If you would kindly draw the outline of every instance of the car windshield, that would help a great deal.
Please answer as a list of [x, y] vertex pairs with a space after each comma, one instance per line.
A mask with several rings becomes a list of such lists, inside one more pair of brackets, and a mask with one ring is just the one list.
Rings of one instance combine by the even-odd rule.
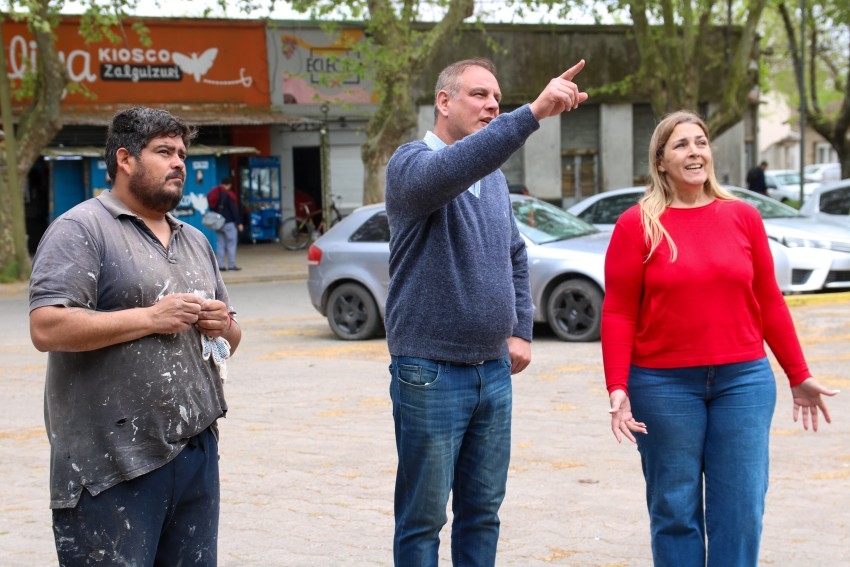
[[536, 199], [522, 199], [512, 201], [513, 212], [520, 232], [526, 237], [536, 244], [544, 244], [600, 232], [595, 227], [555, 206]]
[[790, 218], [796, 218], [804, 216], [797, 210], [771, 198], [756, 194], [748, 193], [741, 191], [732, 190], [733, 194], [742, 200], [756, 207], [763, 219]]

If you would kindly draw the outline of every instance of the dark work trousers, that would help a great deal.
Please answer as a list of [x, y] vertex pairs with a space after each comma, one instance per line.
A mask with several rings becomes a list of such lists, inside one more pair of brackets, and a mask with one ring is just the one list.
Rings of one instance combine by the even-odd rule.
[[140, 567], [159, 566], [215, 566], [217, 561], [217, 540], [219, 517], [220, 492], [217, 439], [209, 428], [192, 439], [174, 460], [154, 471], [112, 487], [94, 497], [84, 489], [76, 508], [53, 510], [53, 525], [59, 564], [66, 567], [120, 565]]

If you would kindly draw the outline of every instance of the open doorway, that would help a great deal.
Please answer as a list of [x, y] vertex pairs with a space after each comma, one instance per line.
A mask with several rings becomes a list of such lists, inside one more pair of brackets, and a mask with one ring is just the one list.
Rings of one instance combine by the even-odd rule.
[[38, 244], [50, 221], [50, 188], [49, 169], [44, 159], [40, 157], [29, 172], [25, 186], [25, 223], [27, 235], [27, 243], [29, 254], [34, 255]]
[[293, 147], [294, 206], [298, 216], [302, 215], [304, 203], [310, 208], [311, 213], [320, 210], [322, 206], [322, 180], [321, 153], [319, 145], [312, 147]]

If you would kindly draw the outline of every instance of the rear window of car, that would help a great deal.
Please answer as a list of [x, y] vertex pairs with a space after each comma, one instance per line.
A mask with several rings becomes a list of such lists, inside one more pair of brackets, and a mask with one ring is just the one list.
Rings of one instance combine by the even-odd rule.
[[352, 235], [348, 240], [352, 242], [389, 242], [390, 238], [390, 233], [388, 220], [385, 210], [377, 213], [364, 222]]
[[577, 216], [592, 224], [615, 224], [624, 211], [636, 204], [644, 192], [635, 192], [601, 199]]
[[836, 215], [850, 215], [850, 187], [830, 191], [826, 191], [821, 195], [821, 199], [819, 207], [821, 212]]

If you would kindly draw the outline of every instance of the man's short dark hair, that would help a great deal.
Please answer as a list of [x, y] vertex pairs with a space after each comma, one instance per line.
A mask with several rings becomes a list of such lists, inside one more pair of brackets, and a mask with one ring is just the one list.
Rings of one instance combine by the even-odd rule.
[[154, 138], [162, 136], [180, 136], [186, 148], [190, 146], [191, 141], [197, 136], [197, 129], [193, 126], [188, 125], [181, 119], [174, 116], [166, 110], [143, 107], [135, 107], [115, 113], [109, 127], [105, 147], [105, 158], [107, 170], [107, 177], [114, 182], [117, 172], [117, 152], [120, 148], [124, 148], [136, 158], [140, 157], [142, 149]]
[[233, 183], [233, 178], [230, 176], [226, 176], [221, 179], [221, 184], [224, 185], [232, 185]]

